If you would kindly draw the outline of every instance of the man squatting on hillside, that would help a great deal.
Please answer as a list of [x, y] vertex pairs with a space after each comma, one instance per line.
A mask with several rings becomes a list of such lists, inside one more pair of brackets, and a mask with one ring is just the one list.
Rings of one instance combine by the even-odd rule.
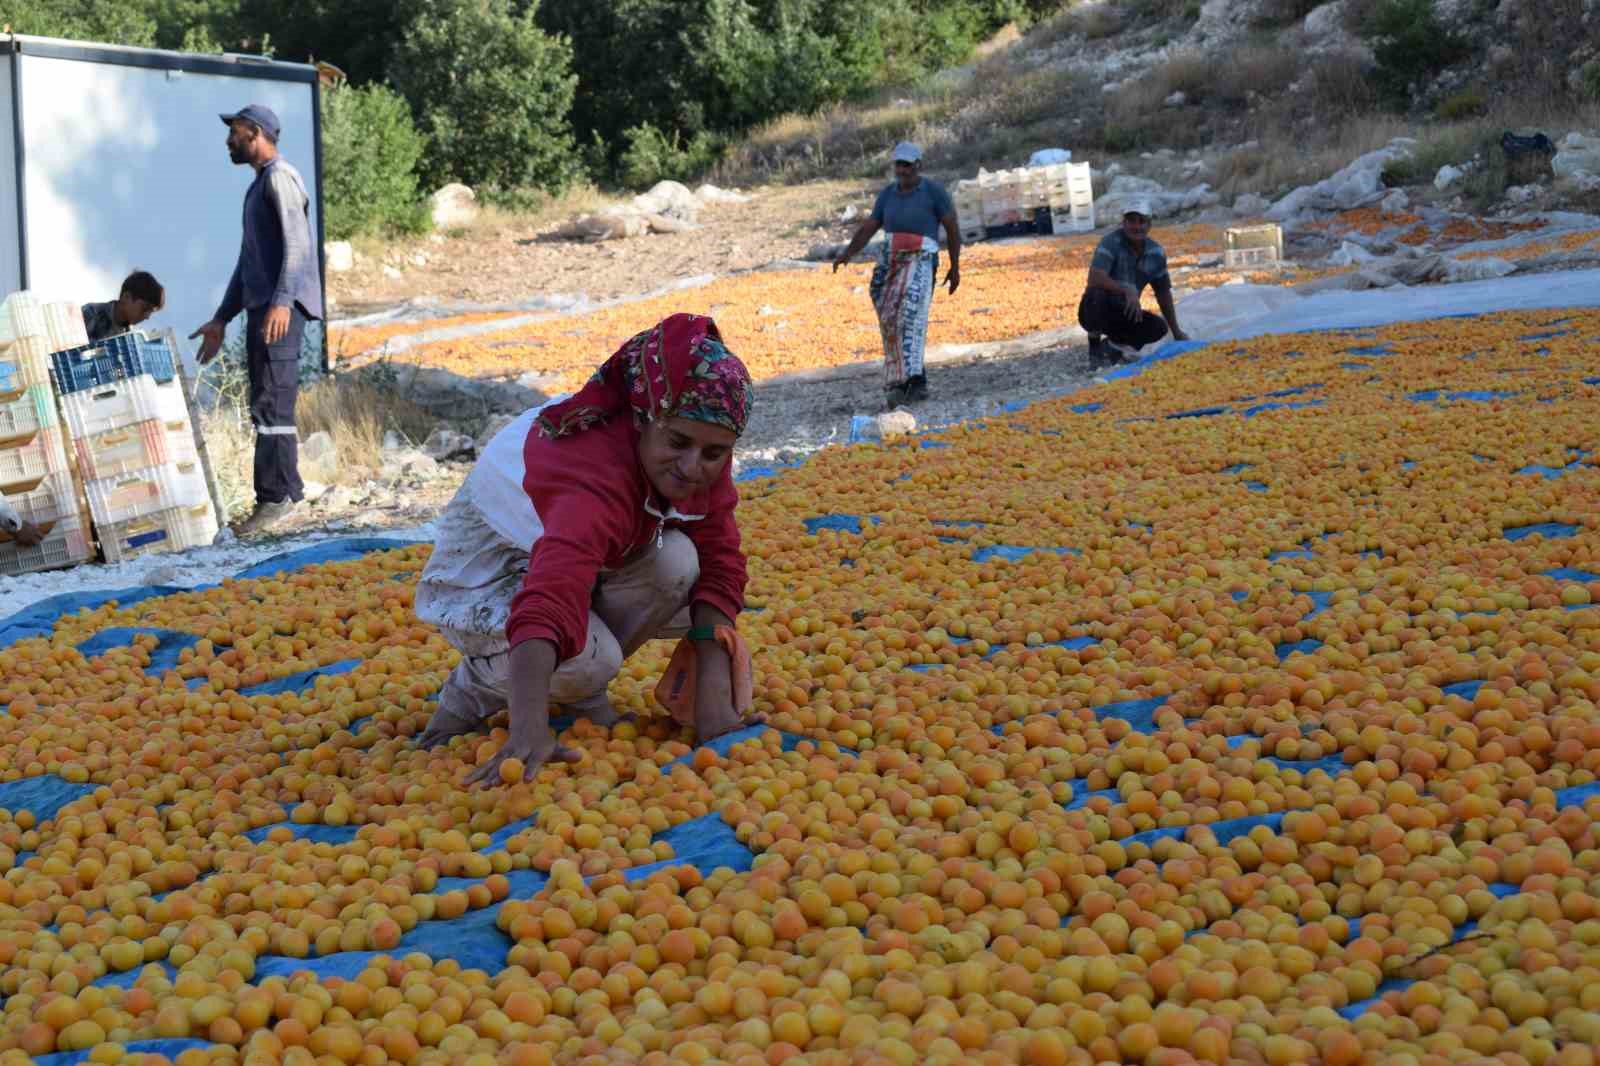
[[[1167, 335], [1169, 323], [1174, 340], [1188, 340], [1188, 336], [1178, 324], [1164, 247], [1148, 237], [1151, 224], [1151, 206], [1147, 200], [1137, 199], [1129, 202], [1120, 227], [1102, 238], [1092, 258], [1087, 286], [1079, 306], [1079, 322], [1089, 335], [1091, 370], [1137, 358], [1140, 350]], [[1141, 310], [1139, 298], [1146, 285], [1153, 287], [1162, 315]]]

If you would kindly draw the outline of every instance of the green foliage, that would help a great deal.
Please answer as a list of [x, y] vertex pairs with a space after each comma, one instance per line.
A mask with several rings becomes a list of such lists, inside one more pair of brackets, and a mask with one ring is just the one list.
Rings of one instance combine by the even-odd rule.
[[703, 131], [685, 143], [677, 133], [668, 135], [646, 123], [625, 131], [627, 146], [620, 159], [619, 177], [627, 187], [645, 188], [661, 180], [685, 181], [707, 170], [716, 160], [722, 147], [718, 138]]
[[1440, 23], [1434, 12], [1432, 0], [1381, 0], [1368, 17], [1363, 27], [1364, 34], [1372, 42], [1377, 65], [1376, 78], [1380, 91], [1392, 102], [1403, 105], [1409, 98], [1414, 86], [1465, 56], [1468, 50], [1466, 43]]
[[[391, 79], [411, 105], [427, 143], [422, 172], [433, 185], [453, 179], [475, 186], [489, 196], [526, 186], [558, 191], [575, 176], [576, 148], [569, 119], [577, 79], [571, 73], [571, 47], [563, 40], [546, 34], [534, 20], [535, 7], [530, 4], [514, 14], [507, 0], [420, 0], [391, 63]], [[622, 67], [613, 74], [625, 80]]]
[[156, 43], [157, 24], [143, 0], [3, 0], [0, 4], [0, 23], [7, 23], [18, 33], [136, 46], [150, 46]]
[[404, 99], [379, 83], [358, 88], [338, 87], [322, 94], [322, 132], [324, 156], [324, 193], [327, 235], [331, 240], [386, 232], [419, 230], [426, 220], [417, 192], [416, 168], [425, 147]]
[[1439, 118], [1446, 121], [1457, 121], [1482, 116], [1487, 112], [1487, 105], [1483, 93], [1473, 90], [1465, 90], [1454, 94], [1441, 101], [1435, 110]]
[[1600, 60], [1590, 60], [1581, 69], [1581, 82], [1583, 94], [1592, 100], [1600, 100]]

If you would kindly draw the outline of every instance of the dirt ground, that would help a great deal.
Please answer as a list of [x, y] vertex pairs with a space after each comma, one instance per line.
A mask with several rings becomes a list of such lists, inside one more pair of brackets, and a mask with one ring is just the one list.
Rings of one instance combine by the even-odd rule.
[[[876, 188], [860, 182], [833, 182], [747, 190], [750, 202], [706, 205], [694, 231], [589, 243], [561, 239], [555, 234], [566, 219], [552, 218], [542, 224], [489, 221], [456, 235], [440, 234], [394, 244], [383, 257], [364, 256], [354, 269], [327, 278], [336, 318], [362, 314], [412, 300], [425, 299], [491, 306], [511, 306], [540, 295], [580, 293], [596, 301], [650, 292], [679, 280], [709, 274], [720, 276], [761, 268], [774, 261], [803, 258], [812, 245], [846, 240], [854, 225], [839, 220], [847, 205], [869, 209]], [[385, 275], [385, 265], [400, 275]]]

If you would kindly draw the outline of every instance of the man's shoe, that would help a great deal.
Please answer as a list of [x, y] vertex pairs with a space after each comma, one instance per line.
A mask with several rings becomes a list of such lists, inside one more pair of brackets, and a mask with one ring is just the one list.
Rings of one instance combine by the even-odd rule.
[[903, 404], [906, 399], [907, 387], [903, 385], [894, 385], [885, 389], [883, 411], [892, 411]]
[[904, 399], [906, 403], [916, 403], [927, 399], [929, 392], [925, 375], [919, 374], [909, 379], [905, 386]]
[[1089, 340], [1089, 370], [1094, 371], [1107, 363], [1106, 343], [1103, 337], [1098, 335], [1090, 335]]
[[236, 529], [236, 535], [242, 537], [265, 532], [288, 517], [295, 511], [296, 503], [290, 499], [281, 501], [258, 503], [252, 512]]
[[1136, 363], [1140, 357], [1140, 350], [1131, 346], [1108, 340], [1104, 343], [1108, 350], [1107, 361], [1113, 364], [1119, 362], [1126, 364]]

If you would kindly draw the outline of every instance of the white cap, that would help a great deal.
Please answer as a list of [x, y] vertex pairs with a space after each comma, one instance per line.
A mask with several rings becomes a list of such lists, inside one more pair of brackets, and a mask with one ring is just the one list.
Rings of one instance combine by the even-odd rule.
[[1139, 196], [1130, 199], [1124, 204], [1123, 215], [1136, 213], [1148, 219], [1153, 217], [1151, 202], [1147, 197]]
[[904, 141], [897, 144], [893, 149], [892, 160], [897, 162], [918, 163], [922, 157], [922, 151], [917, 145], [908, 141]]

